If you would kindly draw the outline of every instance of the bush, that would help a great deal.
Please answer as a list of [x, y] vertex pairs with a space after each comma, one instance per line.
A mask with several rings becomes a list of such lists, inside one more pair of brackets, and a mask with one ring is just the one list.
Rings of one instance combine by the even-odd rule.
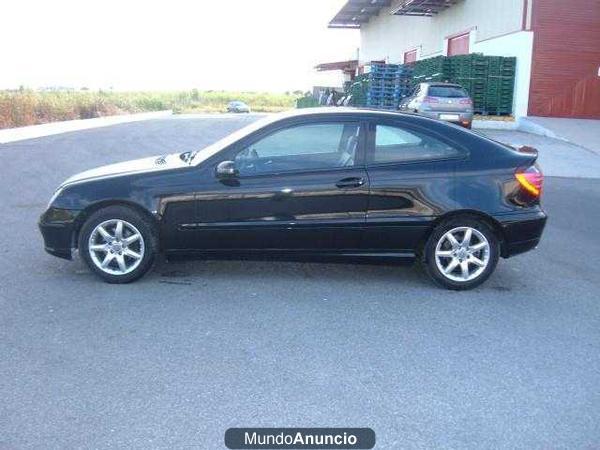
[[297, 94], [280, 94], [252, 92], [200, 91], [194, 89], [190, 91], [138, 92], [112, 92], [102, 91], [94, 92], [87, 90], [68, 92], [40, 92], [23, 89], [16, 91], [0, 91], [0, 128], [8, 128], [45, 123], [55, 121], [92, 118], [118, 114], [166, 110], [170, 109], [177, 113], [182, 112], [226, 112], [227, 103], [234, 100], [240, 100], [248, 104], [254, 112], [274, 112], [294, 108]]

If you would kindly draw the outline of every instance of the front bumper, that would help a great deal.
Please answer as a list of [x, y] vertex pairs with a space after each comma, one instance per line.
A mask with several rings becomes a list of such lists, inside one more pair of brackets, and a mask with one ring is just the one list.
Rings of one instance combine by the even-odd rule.
[[44, 240], [44, 245], [45, 251], [54, 256], [66, 259], [72, 259], [72, 250], [75, 246], [75, 228], [76, 218], [80, 211], [56, 208], [50, 208], [40, 216], [38, 224], [39, 228]]
[[534, 249], [539, 243], [547, 220], [547, 215], [541, 209], [531, 213], [526, 213], [505, 215], [497, 218], [502, 228], [504, 237], [502, 252], [502, 256], [506, 258]]

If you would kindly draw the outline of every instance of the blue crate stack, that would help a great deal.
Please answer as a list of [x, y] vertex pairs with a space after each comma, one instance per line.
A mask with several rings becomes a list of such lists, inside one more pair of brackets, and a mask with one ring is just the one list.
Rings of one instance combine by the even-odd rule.
[[371, 71], [369, 74], [369, 89], [367, 95], [367, 106], [372, 108], [396, 110], [402, 97], [408, 95], [411, 89], [411, 82], [413, 71], [412, 65], [381, 64], [371, 65]]

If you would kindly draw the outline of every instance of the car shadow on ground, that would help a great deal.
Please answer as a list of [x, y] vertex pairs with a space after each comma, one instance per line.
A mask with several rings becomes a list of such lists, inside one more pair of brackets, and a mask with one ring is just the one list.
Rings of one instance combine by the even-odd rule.
[[[149, 285], [154, 284], [193, 286], [209, 286], [214, 283], [220, 284], [225, 283], [242, 288], [252, 286], [256, 289], [275, 284], [288, 286], [291, 293], [295, 290], [298, 283], [317, 286], [337, 286], [362, 288], [366, 285], [373, 287], [396, 287], [400, 290], [422, 290], [440, 293], [452, 292], [437, 286], [428, 276], [421, 264], [354, 264], [339, 262], [290, 262], [286, 261], [185, 259], [167, 260], [160, 258], [149, 273], [133, 284]], [[500, 261], [497, 270], [488, 281], [473, 292], [487, 291], [499, 293], [504, 292], [508, 293], [523, 286], [516, 271], [511, 266]], [[69, 262], [65, 261], [58, 265], [48, 262], [47, 267], [53, 273], [53, 277], [72, 278], [91, 283], [103, 283], [89, 269], [79, 257], [75, 256], [74, 261]]]

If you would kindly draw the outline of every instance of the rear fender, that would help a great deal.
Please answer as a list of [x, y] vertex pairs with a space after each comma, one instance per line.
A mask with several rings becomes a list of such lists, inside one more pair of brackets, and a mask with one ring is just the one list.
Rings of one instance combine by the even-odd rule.
[[458, 210], [444, 214], [433, 221], [430, 228], [427, 233], [425, 233], [417, 248], [417, 252], [420, 258], [423, 254], [424, 248], [432, 232], [442, 223], [458, 217], [473, 218], [482, 221], [492, 229], [500, 244], [500, 253], [503, 257], [506, 253], [506, 238], [501, 224], [493, 217], [482, 212], [474, 210]]

